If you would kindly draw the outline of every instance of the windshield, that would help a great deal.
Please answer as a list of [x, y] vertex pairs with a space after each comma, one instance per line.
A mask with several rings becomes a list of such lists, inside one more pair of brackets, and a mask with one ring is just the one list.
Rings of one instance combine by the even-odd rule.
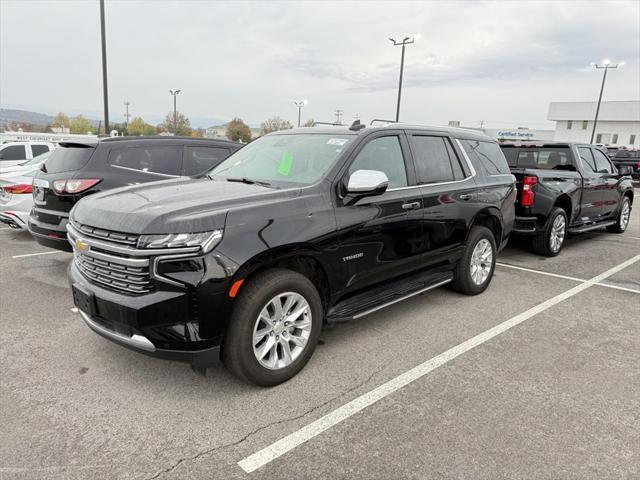
[[340, 154], [355, 136], [341, 134], [286, 134], [265, 136], [251, 143], [232, 155], [211, 171], [207, 176], [217, 179], [232, 179], [258, 182], [264, 182], [277, 187], [290, 187], [311, 185], [319, 180], [333, 165]]

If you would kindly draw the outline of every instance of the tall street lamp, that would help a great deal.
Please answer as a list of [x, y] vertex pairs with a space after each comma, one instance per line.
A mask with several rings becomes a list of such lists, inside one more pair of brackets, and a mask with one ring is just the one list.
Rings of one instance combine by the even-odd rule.
[[294, 101], [295, 106], [298, 107], [298, 122], [297, 126], [300, 127], [301, 123], [301, 108], [305, 106], [307, 102], [306, 100], [301, 100], [303, 101]]
[[169, 90], [169, 93], [173, 96], [174, 110], [174, 135], [177, 135], [177, 100], [176, 102], [177, 95], [182, 91], [179, 89], [175, 90]]
[[124, 104], [126, 108], [125, 117], [125, 128], [129, 129], [128, 128], [128, 125], [130, 116], [129, 111], [130, 102], [129, 101], [125, 101]]
[[601, 102], [606, 79], [608, 70], [611, 69], [616, 69], [620, 66], [624, 65], [624, 62], [612, 65], [610, 60], [604, 60], [601, 65], [594, 63], [591, 64], [597, 69], [604, 69], [601, 88], [597, 105], [595, 117], [591, 136], [590, 143], [593, 144], [594, 139], [596, 130]]
[[105, 128], [105, 133], [109, 135], [109, 123], [108, 100], [107, 71], [106, 46], [105, 19], [104, 4], [104, 0], [100, 0], [100, 12], [101, 34], [102, 67], [103, 85], [104, 118]]
[[399, 80], [398, 94], [397, 98], [396, 121], [397, 123], [399, 120], [399, 115], [401, 99], [401, 93], [403, 77], [403, 69], [404, 65], [405, 49], [406, 45], [412, 44], [415, 42], [415, 38], [411, 37], [406, 37], [400, 42], [399, 42], [392, 38], [388, 38], [393, 44], [395, 46], [402, 46], [400, 71]]

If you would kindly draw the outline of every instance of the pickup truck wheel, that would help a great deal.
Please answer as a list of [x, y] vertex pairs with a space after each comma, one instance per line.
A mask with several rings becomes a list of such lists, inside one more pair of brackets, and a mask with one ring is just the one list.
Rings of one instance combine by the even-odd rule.
[[493, 233], [488, 228], [481, 226], [474, 226], [471, 231], [468, 239], [466, 248], [462, 258], [459, 262], [454, 273], [454, 279], [451, 285], [454, 290], [467, 295], [475, 295], [484, 291], [490, 283], [494, 272], [497, 252], [496, 243]]
[[236, 299], [223, 345], [222, 356], [223, 362], [230, 371], [247, 382], [262, 386], [275, 386], [295, 376], [304, 366], [313, 354], [320, 334], [323, 313], [321, 300], [317, 290], [311, 281], [301, 274], [285, 269], [273, 269], [254, 275], [241, 289]]
[[564, 244], [567, 233], [567, 216], [565, 211], [559, 207], [555, 207], [552, 211], [548, 219], [545, 229], [534, 237], [533, 244], [533, 248], [534, 252], [540, 255], [551, 257], [557, 256], [560, 252]]
[[617, 218], [616, 224], [607, 227], [607, 231], [614, 233], [624, 233], [628, 226], [630, 218], [631, 210], [631, 203], [629, 197], [625, 195], [622, 200], [619, 214]]

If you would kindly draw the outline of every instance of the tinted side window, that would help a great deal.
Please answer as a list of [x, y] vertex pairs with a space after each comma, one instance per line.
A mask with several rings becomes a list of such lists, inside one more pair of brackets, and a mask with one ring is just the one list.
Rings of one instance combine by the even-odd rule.
[[448, 139], [442, 137], [432, 136], [412, 135], [410, 138], [415, 159], [417, 180], [419, 184], [423, 184], [453, 181], [456, 177], [456, 172], [458, 179], [463, 177], [459, 163], [456, 158], [457, 168], [457, 172], [455, 171], [449, 150], [447, 148]]
[[613, 170], [607, 158], [604, 153], [599, 150], [593, 149], [593, 153], [595, 160], [596, 168], [599, 173], [613, 173]]
[[406, 169], [399, 139], [397, 136], [388, 136], [386, 137], [380, 137], [369, 141], [359, 153], [349, 168], [349, 175], [358, 170], [377, 170], [385, 173], [389, 180], [389, 188], [393, 188], [407, 186], [407, 180]]
[[49, 151], [49, 149], [47, 145], [31, 145], [32, 156], [35, 157]]
[[114, 148], [109, 154], [108, 161], [111, 165], [143, 171], [168, 175], [180, 175], [181, 148], [177, 146], [166, 146], [158, 147], [148, 146], [146, 147], [136, 147]]
[[481, 165], [487, 175], [492, 175], [509, 174], [510, 170], [504, 155], [497, 143], [473, 140], [460, 140], [465, 151], [472, 161]]
[[7, 160], [5, 161], [14, 160], [22, 160], [26, 159], [25, 145], [12, 145], [5, 148], [0, 151], [0, 161]]
[[578, 147], [578, 152], [586, 171], [589, 171], [595, 173], [597, 170], [595, 166], [595, 161], [591, 152], [591, 149], [586, 147]]
[[186, 152], [183, 169], [183, 175], [188, 176], [192, 176], [200, 174], [216, 166], [229, 155], [229, 151], [227, 148], [217, 147], [191, 146], [186, 148]]

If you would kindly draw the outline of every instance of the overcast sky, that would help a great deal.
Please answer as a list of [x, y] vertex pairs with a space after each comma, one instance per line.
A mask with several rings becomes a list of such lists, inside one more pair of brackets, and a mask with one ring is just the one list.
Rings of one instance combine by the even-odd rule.
[[[604, 100], [640, 100], [640, 1], [491, 2], [336, 2], [106, 1], [106, 19], [110, 120], [123, 122], [124, 100], [131, 101], [130, 112], [155, 123], [173, 107], [168, 90], [179, 88], [178, 108], [198, 123], [237, 116], [254, 125], [275, 114], [294, 122], [298, 116], [293, 100], [308, 99], [302, 118], [331, 121], [335, 109], [344, 109], [344, 120], [351, 121], [356, 114], [366, 122], [373, 118], [394, 118], [401, 51], [387, 40], [419, 33], [421, 37], [407, 48], [401, 119], [409, 122], [441, 124], [453, 119], [474, 127], [482, 120], [494, 127], [545, 126], [549, 101], [581, 101], [597, 99], [602, 75], [589, 64], [606, 58], [627, 63], [609, 74]], [[0, 0], [0, 106], [49, 113], [61, 111], [98, 118], [102, 115], [102, 94], [98, 0], [58, 1]]]

